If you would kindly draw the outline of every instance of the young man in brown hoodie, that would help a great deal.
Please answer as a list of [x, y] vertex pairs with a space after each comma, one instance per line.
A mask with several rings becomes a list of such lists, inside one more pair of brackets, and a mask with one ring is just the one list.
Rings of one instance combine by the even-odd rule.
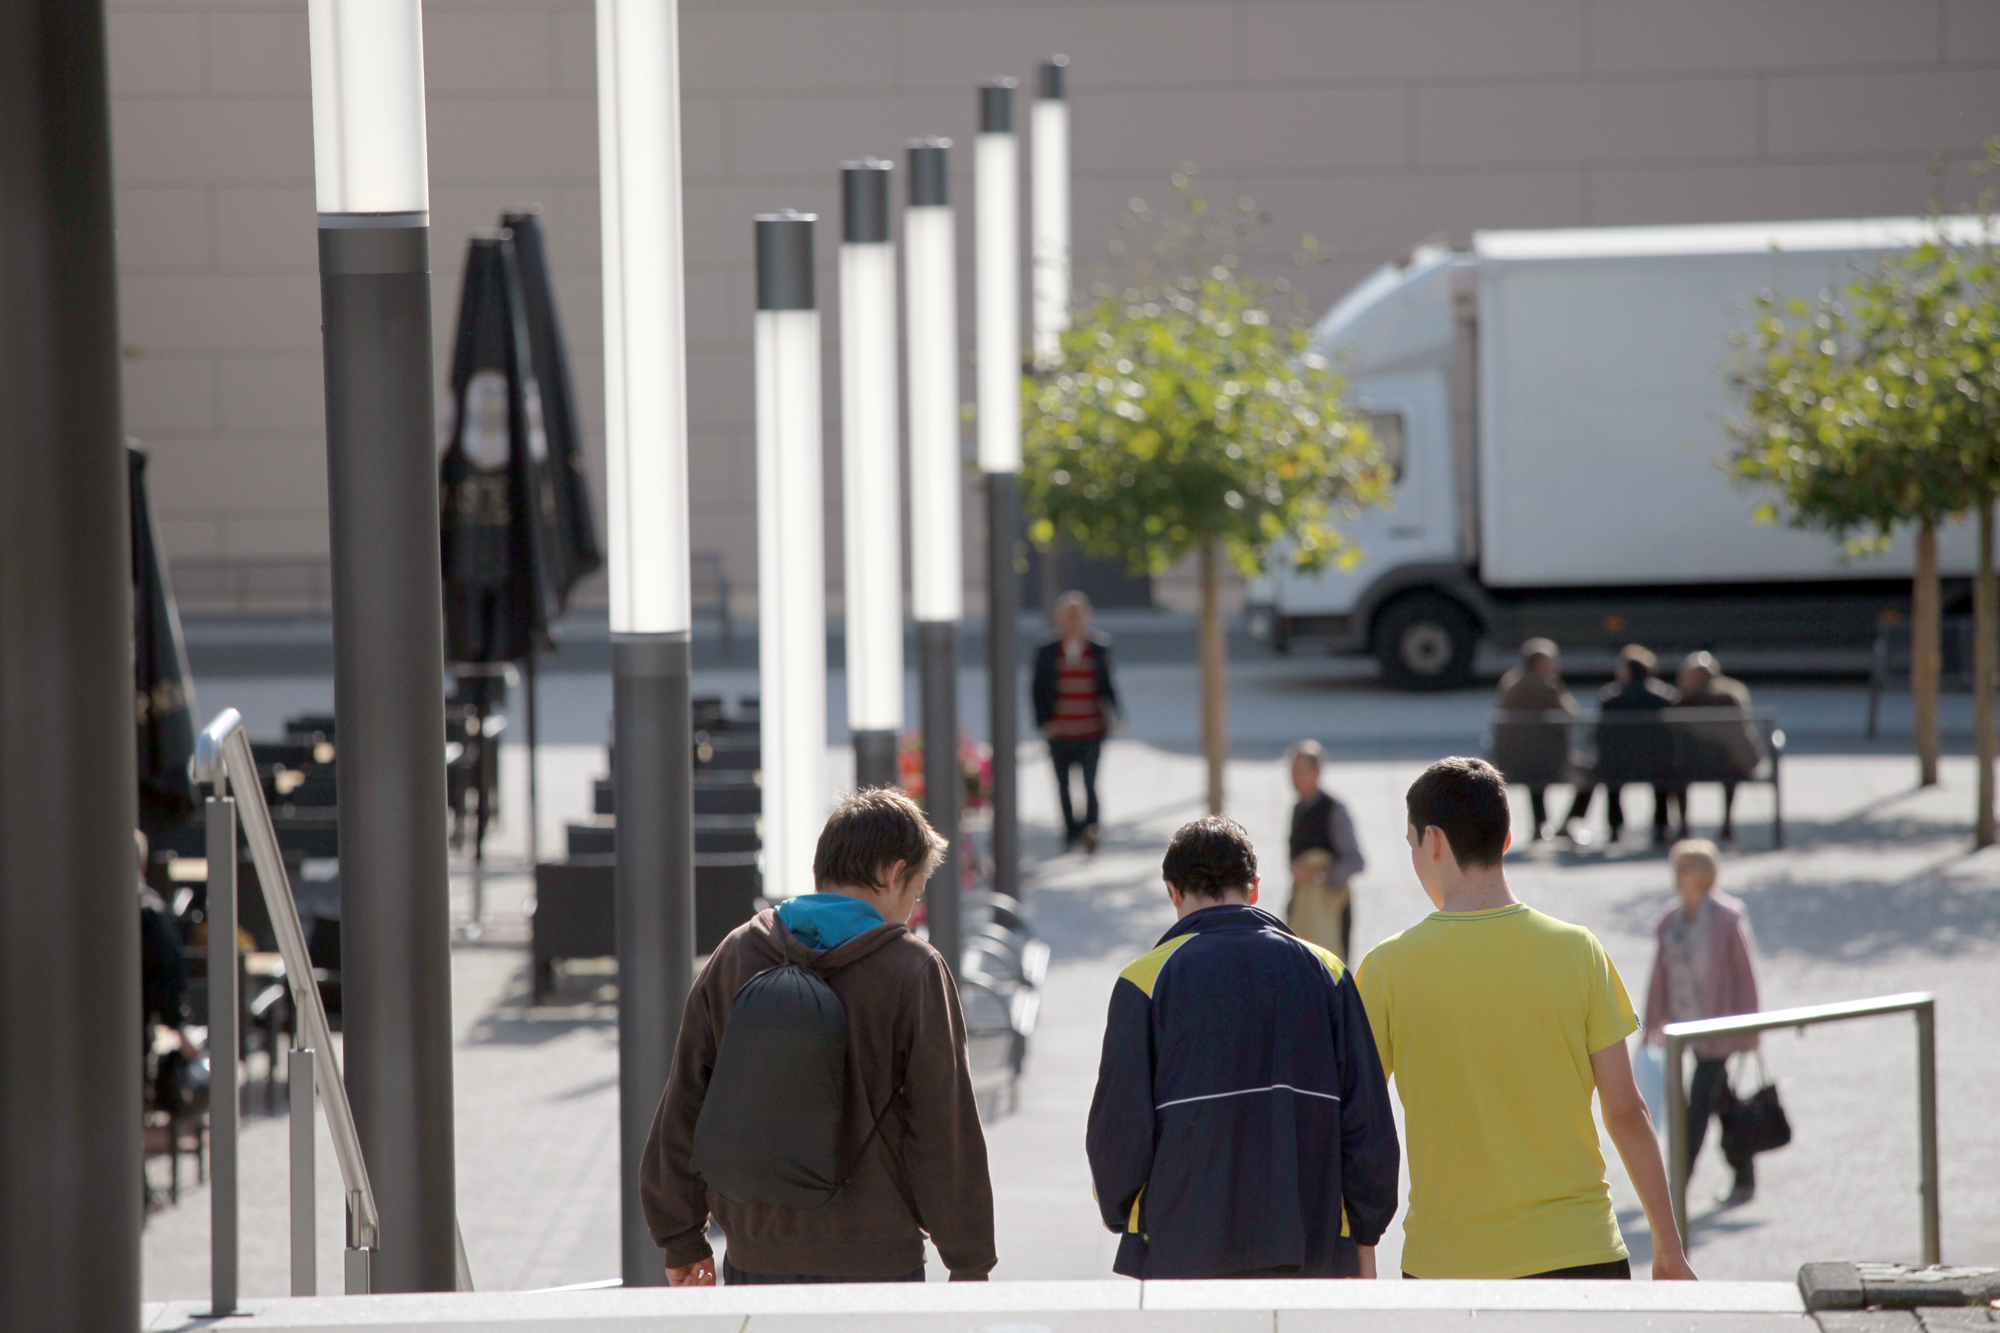
[[[996, 1261], [990, 1178], [968, 1063], [966, 1031], [955, 982], [941, 954], [909, 932], [907, 921], [946, 848], [914, 802], [899, 790], [877, 787], [842, 801], [823, 829], [813, 862], [817, 891], [761, 912], [722, 941], [697, 980], [685, 1011], [670, 1079], [653, 1124], [639, 1184], [643, 1209], [672, 1285], [711, 1285], [717, 1276], [706, 1233], [711, 1216], [726, 1236], [723, 1283], [922, 1281], [927, 1232], [954, 1280], [984, 1280]], [[693, 1166], [696, 1127], [735, 997], [748, 980], [788, 961], [806, 960], [846, 1007], [846, 1101], [840, 1129], [840, 1161], [855, 1163], [843, 1188], [825, 1205], [797, 1208], [730, 1201], [709, 1187]]]

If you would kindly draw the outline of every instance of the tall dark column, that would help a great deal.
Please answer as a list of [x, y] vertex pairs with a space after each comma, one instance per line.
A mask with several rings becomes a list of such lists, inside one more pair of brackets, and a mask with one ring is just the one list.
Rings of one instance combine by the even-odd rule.
[[948, 139], [931, 138], [908, 143], [908, 207], [905, 211], [907, 364], [910, 482], [912, 612], [917, 623], [927, 816], [952, 847], [928, 889], [929, 939], [955, 971], [960, 963], [960, 791], [957, 701], [958, 633], [963, 614], [962, 541], [963, 469], [960, 453], [955, 219], [949, 199]]
[[1021, 529], [1018, 473], [997, 471], [985, 475], [989, 593], [987, 657], [992, 754], [992, 836], [995, 891], [1012, 897], [1020, 894], [1020, 844], [1018, 802], [1018, 579], [1015, 562]]
[[918, 627], [926, 815], [934, 828], [951, 840], [951, 847], [926, 892], [929, 942], [942, 954], [956, 974], [962, 949], [961, 894], [960, 879], [963, 857], [958, 845], [963, 799], [963, 779], [957, 755], [958, 707], [959, 625], [955, 622], [919, 622]]
[[842, 171], [843, 229], [840, 256], [840, 359], [845, 571], [845, 609], [848, 723], [855, 753], [856, 788], [894, 785], [899, 781], [897, 745], [904, 718], [904, 684], [900, 466], [897, 423], [897, 342], [895, 253], [890, 238], [889, 162], [870, 159], [844, 164]]
[[617, 945], [619, 953], [621, 1271], [625, 1287], [665, 1285], [664, 1269], [637, 1202], [638, 1172], [652, 1116], [664, 1089], [693, 972], [692, 750], [688, 684], [691, 620], [688, 535], [678, 27], [673, 0], [608, 0], [597, 7], [599, 171], [605, 382], [607, 565], [614, 670]]
[[90, 0], [5, 0], [0, 5], [0, 1072], [0, 1325], [54, 1332], [137, 1328], [140, 1296], [140, 962], [133, 840], [137, 820], [128, 476], [122, 437], [103, 6]]
[[345, 1070], [358, 1131], [382, 1215], [374, 1291], [452, 1290], [455, 1283], [455, 1184], [440, 564], [427, 214], [321, 214], [319, 231], [333, 583], [337, 772], [341, 864]]
[[988, 80], [979, 90], [980, 132], [975, 143], [977, 390], [978, 465], [985, 478], [987, 533], [987, 651], [992, 759], [992, 844], [995, 891], [1012, 896], [1019, 892], [1019, 843], [1017, 797], [1017, 662], [1018, 578], [1014, 569], [1019, 531], [1018, 475], [1022, 458], [1021, 422], [1022, 354], [1020, 331], [1021, 280], [1019, 158], [1014, 123], [1015, 79]]
[[664, 1281], [661, 1253], [652, 1240], [640, 1209], [637, 1185], [652, 1118], [667, 1081], [683, 1011], [693, 980], [695, 927], [691, 773], [690, 642], [686, 633], [616, 635], [612, 641], [615, 725], [614, 784], [617, 820], [615, 884], [619, 987], [619, 1101], [621, 1268], [627, 1286], [658, 1285]]

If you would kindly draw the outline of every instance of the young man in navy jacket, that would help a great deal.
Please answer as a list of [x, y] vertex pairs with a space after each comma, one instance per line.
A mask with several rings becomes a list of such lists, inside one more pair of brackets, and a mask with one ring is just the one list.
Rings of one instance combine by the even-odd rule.
[[1239, 823], [1218, 815], [1187, 824], [1172, 838], [1161, 871], [1180, 919], [1153, 950], [1125, 968], [1115, 986], [1086, 1142], [1097, 1198], [1106, 1226], [1122, 1235], [1114, 1271], [1137, 1278], [1374, 1277], [1374, 1247], [1394, 1213], [1401, 1157], [1390, 1102], [1367, 1016], [1342, 959], [1293, 935], [1280, 920], [1256, 907], [1259, 884], [1254, 849]]

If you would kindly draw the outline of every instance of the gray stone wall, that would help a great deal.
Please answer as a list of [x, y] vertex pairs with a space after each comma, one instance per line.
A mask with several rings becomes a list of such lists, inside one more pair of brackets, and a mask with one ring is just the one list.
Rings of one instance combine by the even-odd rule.
[[[1102, 270], [1116, 217], [1131, 198], [1165, 199], [1169, 172], [1192, 160], [1214, 199], [1254, 198], [1274, 216], [1260, 263], [1277, 270], [1309, 232], [1332, 258], [1298, 275], [1317, 311], [1371, 267], [1440, 232], [1461, 245], [1474, 228], [1880, 215], [1920, 212], [1941, 182], [1953, 202], [1974, 192], [1965, 167], [2000, 128], [2000, 4], [1993, 0], [1310, 0], [1303, 2], [1031, 4], [992, 0], [688, 0], [682, 17], [695, 547], [721, 553], [738, 588], [755, 588], [750, 214], [787, 206], [819, 210], [829, 359], [834, 322], [835, 170], [843, 158], [899, 155], [904, 138], [933, 132], [956, 138], [963, 255], [970, 257], [969, 176], [975, 83], [992, 73], [1031, 78], [1046, 53], [1072, 56], [1079, 280]], [[195, 574], [217, 561], [274, 571], [264, 605], [299, 602], [326, 541], [308, 74], [303, 0], [110, 0], [127, 428], [155, 450], [156, 504], [170, 552]], [[430, 0], [425, 12], [439, 372], [446, 370], [466, 233], [515, 203], [542, 204], [597, 477], [602, 475], [593, 12], [582, 0]], [[837, 436], [829, 430], [828, 573], [839, 579]], [[839, 382], [826, 376], [830, 422]]]

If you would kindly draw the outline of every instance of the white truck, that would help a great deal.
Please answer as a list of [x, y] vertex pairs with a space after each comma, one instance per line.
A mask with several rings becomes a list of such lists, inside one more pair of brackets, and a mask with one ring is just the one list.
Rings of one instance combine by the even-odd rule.
[[[1720, 462], [1730, 449], [1728, 371], [1748, 354], [1730, 339], [1753, 322], [1760, 291], [1807, 299], [1848, 286], [1859, 265], [1937, 233], [1974, 238], [1978, 219], [1952, 218], [1478, 232], [1468, 253], [1424, 246], [1366, 278], [1321, 319], [1315, 344], [1348, 378], [1396, 470], [1392, 506], [1364, 513], [1349, 531], [1365, 554], [1353, 569], [1299, 574], [1280, 550], [1247, 592], [1251, 619], [1281, 652], [1305, 642], [1377, 656], [1387, 682], [1410, 689], [1464, 686], [1482, 638], [1508, 648], [1531, 635], [1547, 635], [1564, 646], [1613, 648], [1635, 640], [1659, 649], [1867, 646], [1885, 609], [1907, 607], [1912, 544], [1905, 534], [1887, 554], [1851, 558], [1833, 537], [1752, 519], [1759, 497], [1732, 485]], [[1941, 564], [1948, 578], [1970, 572], [1973, 544], [1961, 524], [1940, 535]]]

